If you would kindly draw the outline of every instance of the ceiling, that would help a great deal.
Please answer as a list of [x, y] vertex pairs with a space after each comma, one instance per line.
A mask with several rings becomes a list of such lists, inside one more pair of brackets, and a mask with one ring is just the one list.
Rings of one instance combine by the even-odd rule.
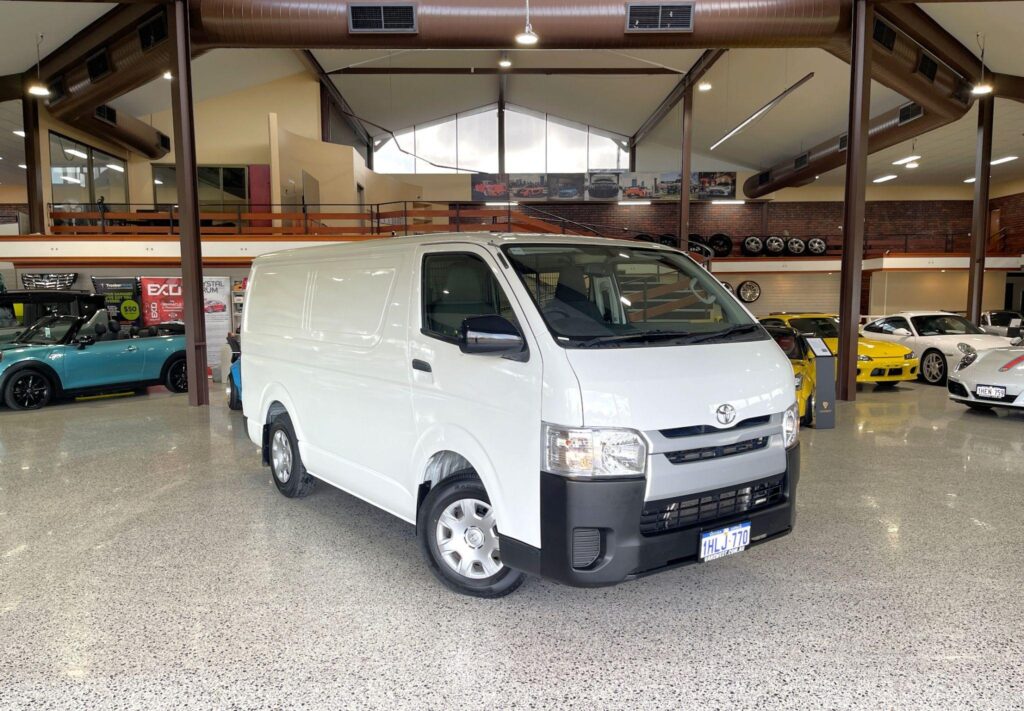
[[[712, 90], [695, 94], [693, 133], [696, 169], [762, 170], [846, 130], [849, 66], [822, 50], [810, 49], [730, 50], [707, 74]], [[507, 102], [623, 134], [633, 134], [680, 79], [675, 75], [511, 75], [507, 78]], [[359, 116], [393, 130], [496, 102], [499, 82], [495, 75], [347, 75], [334, 75], [332, 79]], [[0, 7], [0, 74], [27, 70], [35, 61], [35, 32], [45, 31], [44, 55], [114, 5], [107, 3], [73, 2], [1, 2]], [[1024, 75], [1024, 52], [1019, 51], [1024, 2], [929, 3], [921, 7], [971, 49], [976, 50], [975, 33], [983, 32], [987, 40], [986, 61], [996, 71]], [[900, 177], [891, 184], [956, 185], [973, 172], [975, 111], [963, 119], [918, 138], [916, 153], [924, 156], [917, 170], [894, 169], [891, 161], [909, 154], [910, 142], [880, 152], [868, 160], [871, 176], [895, 171]], [[194, 60], [194, 94], [197, 101], [233, 92], [305, 70], [292, 49], [238, 50], [214, 50]], [[568, 51], [535, 49], [508, 51], [515, 67], [578, 67], [605, 68], [658, 66], [686, 72], [700, 56], [702, 50]], [[349, 67], [496, 67], [499, 52], [473, 50], [315, 50], [314, 54], [328, 71]], [[1017, 154], [1023, 159], [993, 169], [994, 181], [1024, 178], [1024, 104], [998, 100], [995, 113], [994, 155]], [[646, 139], [640, 151], [642, 170], [675, 169], [678, 164], [681, 111], [677, 106]], [[0, 183], [22, 180], [23, 145], [11, 130], [20, 127], [20, 103], [0, 104]], [[118, 109], [141, 117], [170, 107], [168, 83], [158, 79], [112, 102]], [[709, 145], [810, 71], [815, 76], [768, 113], [712, 152]], [[873, 82], [871, 114], [876, 115], [904, 103], [904, 97]], [[840, 184], [842, 168], [821, 176], [822, 184]]]

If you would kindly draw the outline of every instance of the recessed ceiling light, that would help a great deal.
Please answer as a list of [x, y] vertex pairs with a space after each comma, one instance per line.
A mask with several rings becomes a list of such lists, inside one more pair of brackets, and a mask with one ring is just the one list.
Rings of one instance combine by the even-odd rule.
[[174, 78], [173, 77], [172, 73], [168, 70], [163, 73], [162, 77], [166, 80], [171, 80]]
[[121, 165], [115, 164], [107, 164], [106, 167], [117, 172], [122, 173], [126, 170]]
[[485, 202], [485, 206], [494, 207], [513, 207], [518, 205], [518, 202], [512, 201], [510, 202]]
[[894, 174], [887, 175], [881, 176], [873, 180], [874, 183], [883, 183], [897, 178], [898, 176]]
[[499, 67], [504, 68], [509, 68], [512, 66], [512, 62], [507, 56], [502, 56], [498, 62]]
[[81, 184], [82, 181], [78, 178], [73, 177], [69, 176], [61, 176], [61, 179], [65, 181], [70, 183]]
[[23, 130], [15, 130], [13, 131], [14, 135], [18, 136], [22, 138], [25, 138], [26, 134]]
[[966, 179], [962, 182], [967, 183], [974, 183], [976, 179], [973, 177], [971, 177]]
[[919, 163], [916, 162], [916, 161], [913, 161], [906, 163], [905, 166], [908, 169], [915, 169], [919, 167]]
[[711, 203], [715, 205], [741, 205], [745, 204], [745, 200], [712, 200]]
[[920, 160], [921, 156], [917, 155], [912, 155], [907, 157], [899, 159], [900, 160], [893, 161], [892, 165], [903, 165]]
[[1007, 156], [996, 160], [992, 160], [989, 165], [997, 165], [1013, 161], [1019, 158], [1016, 156]]
[[712, 90], [712, 83], [705, 81], [703, 81], [698, 84], [698, 91], [702, 92], [706, 92]]
[[22, 169], [27, 170], [27, 165], [23, 164], [18, 164], [18, 167]]
[[651, 201], [633, 200], [631, 201], [619, 201], [617, 205], [624, 206], [647, 206], [651, 205]]
[[154, 181], [153, 181], [155, 185], [162, 185], [163, 183], [162, 181], [158, 179], [154, 179]]
[[65, 149], [65, 153], [82, 159], [86, 159], [89, 157], [85, 153], [76, 149]]

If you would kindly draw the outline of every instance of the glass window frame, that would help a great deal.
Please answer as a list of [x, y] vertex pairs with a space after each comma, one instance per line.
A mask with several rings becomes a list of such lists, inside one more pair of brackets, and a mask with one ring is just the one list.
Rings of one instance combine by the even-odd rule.
[[[224, 194], [224, 170], [229, 169], [241, 169], [245, 177], [244, 186], [246, 196], [237, 202], [227, 202], [222, 200], [218, 202], [200, 201], [200, 207], [216, 205], [223, 209], [229, 206], [241, 205], [246, 207], [250, 202], [249, 198], [251, 185], [248, 164], [220, 164], [216, 165], [202, 164], [196, 166], [197, 172], [202, 169], [217, 170], [219, 179], [217, 188], [222, 195]], [[153, 192], [153, 207], [170, 206], [172, 203], [158, 201], [158, 188], [168, 184], [164, 183], [158, 186], [155, 182], [158, 170], [172, 170], [176, 174], [176, 165], [172, 163], [151, 163], [151, 184]], [[174, 188], [176, 194], [177, 188], [175, 183]]]
[[[428, 291], [426, 287], [428, 275], [427, 264], [428, 259], [436, 258], [469, 257], [480, 262], [489, 273], [494, 284], [498, 290], [498, 296], [503, 298], [509, 305], [510, 311], [515, 315], [514, 301], [510, 296], [507, 289], [503, 286], [493, 266], [488, 263], [484, 256], [471, 251], [461, 250], [426, 251], [422, 256], [420, 262], [419, 297], [420, 333], [427, 337], [457, 346], [461, 343], [458, 337], [451, 337], [430, 329], [428, 323], [426, 298]], [[517, 328], [521, 328], [518, 323], [520, 317], [516, 316], [513, 321]]]
[[53, 177], [54, 161], [52, 147], [54, 138], [71, 143], [78, 147], [84, 148], [86, 165], [84, 171], [87, 183], [88, 202], [78, 204], [89, 206], [98, 205], [97, 201], [95, 181], [95, 172], [96, 164], [95, 157], [97, 153], [120, 162], [124, 165], [125, 171], [120, 174], [124, 176], [124, 189], [125, 201], [111, 204], [128, 206], [131, 204], [130, 185], [127, 174], [128, 160], [127, 156], [120, 156], [54, 130], [50, 129], [47, 136], [48, 161], [49, 165], [51, 193], [51, 199], [54, 204], [64, 204], [52, 199], [53, 189]]

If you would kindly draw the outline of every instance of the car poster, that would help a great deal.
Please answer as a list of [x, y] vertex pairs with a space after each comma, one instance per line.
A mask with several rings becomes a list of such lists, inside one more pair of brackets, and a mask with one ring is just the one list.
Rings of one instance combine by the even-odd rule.
[[139, 281], [136, 277], [99, 277], [93, 276], [91, 279], [94, 293], [103, 294], [105, 304], [111, 318], [117, 320], [124, 325], [142, 325], [142, 311], [140, 302]]
[[579, 200], [583, 200], [585, 181], [585, 174], [547, 174], [548, 197], [553, 200], [564, 201]]
[[620, 195], [619, 174], [612, 171], [605, 172], [592, 172], [587, 175], [586, 188], [586, 200], [618, 200]]
[[[521, 174], [506, 175], [483, 173], [472, 175], [472, 200], [479, 202], [494, 202], [538, 200], [551, 202], [578, 200], [601, 201], [678, 201], [680, 193], [680, 175], [679, 171], [659, 173], [640, 173], [617, 170], [607, 170], [587, 173]], [[736, 189], [736, 172], [692, 172], [689, 194], [693, 200], [735, 199]]]
[[692, 198], [703, 200], [732, 199], [736, 198], [736, 172], [696, 172], [691, 174], [691, 182], [690, 189]]
[[231, 328], [230, 298], [231, 282], [230, 277], [212, 277], [204, 276], [203, 287], [203, 306], [206, 335], [208, 364], [212, 367], [220, 366], [221, 345], [225, 344], [227, 336]]
[[490, 201], [507, 201], [509, 197], [508, 185], [505, 176], [496, 174], [481, 173], [472, 176], [472, 200], [485, 202]]
[[662, 197], [659, 188], [659, 175], [647, 173], [627, 173], [620, 176], [621, 200], [626, 201], [633, 201], [637, 200], [646, 201]]
[[535, 200], [548, 198], [547, 174], [510, 174], [508, 182], [510, 200]]
[[184, 307], [181, 277], [140, 277], [142, 297], [143, 325], [150, 326], [166, 322], [180, 322], [184, 320]]

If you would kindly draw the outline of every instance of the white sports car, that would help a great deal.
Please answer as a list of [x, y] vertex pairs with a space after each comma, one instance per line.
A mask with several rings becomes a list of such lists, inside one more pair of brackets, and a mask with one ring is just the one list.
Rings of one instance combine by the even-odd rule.
[[947, 385], [950, 398], [974, 409], [990, 409], [995, 406], [1024, 409], [1024, 347], [1020, 347], [1021, 339], [1016, 339], [1018, 347], [995, 349], [979, 353], [966, 344], [962, 347], [963, 357], [950, 376]]
[[895, 342], [910, 348], [921, 357], [920, 375], [929, 384], [942, 385], [964, 355], [958, 347], [962, 342], [980, 353], [997, 348], [1005, 348], [1010, 345], [1011, 339], [1007, 337], [987, 334], [961, 315], [946, 312], [902, 312], [875, 320], [865, 325], [863, 331], [870, 338]]

